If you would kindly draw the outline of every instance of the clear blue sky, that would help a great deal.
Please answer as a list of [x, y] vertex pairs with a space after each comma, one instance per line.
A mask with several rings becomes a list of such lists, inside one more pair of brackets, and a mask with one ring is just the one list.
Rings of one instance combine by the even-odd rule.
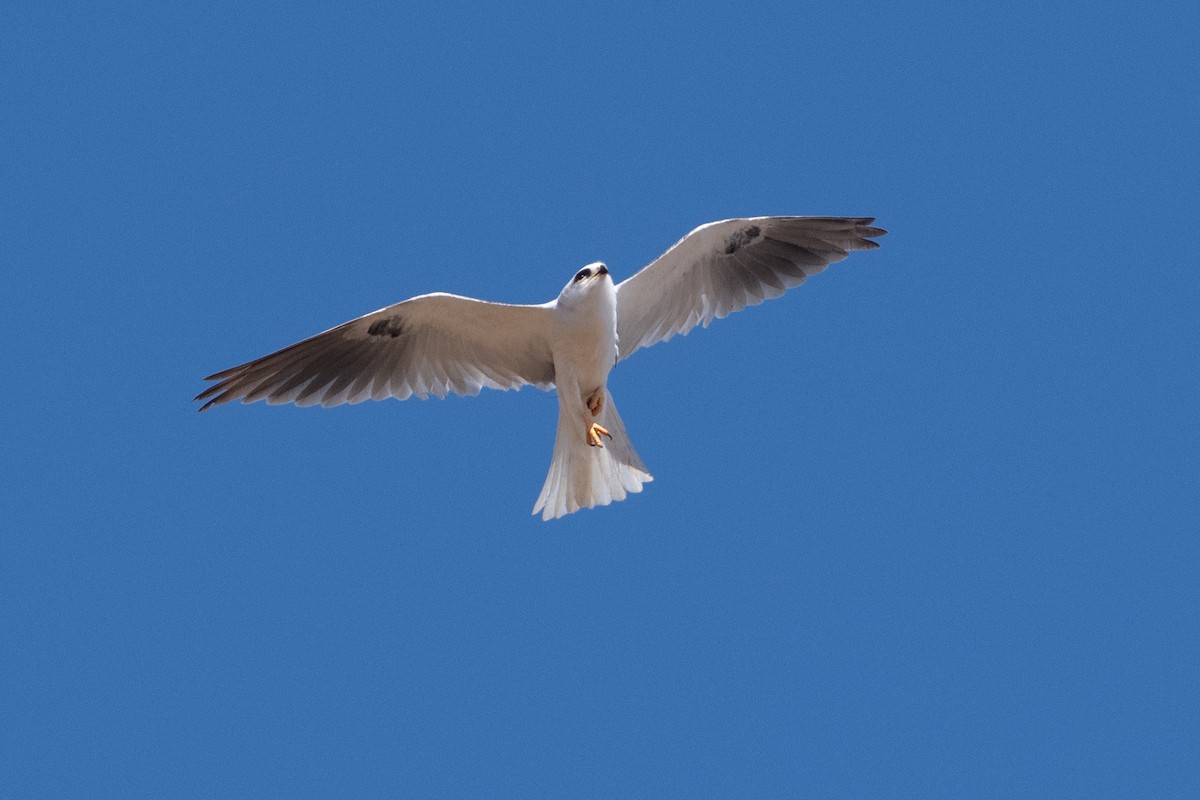
[[[0, 274], [4, 412], [0, 504], [0, 797], [1195, 797], [1200, 791], [1198, 366], [1200, 119], [1195, 3], [867, 4], [532, 6], [511, 10], [384, 3], [321, 9], [282, 4], [8, 4], [0, 14]], [[748, 214], [874, 215], [891, 232], [878, 251], [856, 255], [781, 298], [639, 354], [616, 369], [609, 385], [655, 482], [629, 501], [546, 524], [528, 514], [550, 463], [556, 400], [537, 391], [323, 409], [249, 405], [195, 413], [201, 377], [407, 296], [439, 290], [513, 302], [548, 301], [579, 266], [600, 258], [620, 280], [703, 221]]]

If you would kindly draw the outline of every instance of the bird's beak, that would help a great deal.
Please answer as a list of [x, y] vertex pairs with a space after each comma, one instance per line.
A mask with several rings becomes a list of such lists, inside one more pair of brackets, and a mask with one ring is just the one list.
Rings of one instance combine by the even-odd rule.
[[609, 271], [605, 265], [601, 265], [596, 272], [596, 276], [607, 275]]

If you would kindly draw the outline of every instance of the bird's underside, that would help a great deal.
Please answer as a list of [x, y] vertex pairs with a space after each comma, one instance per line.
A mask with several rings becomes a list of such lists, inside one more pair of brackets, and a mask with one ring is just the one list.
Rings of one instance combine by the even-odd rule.
[[365, 315], [263, 357], [207, 377], [214, 383], [198, 395], [203, 410], [232, 401], [332, 406], [375, 399], [477, 394], [482, 388], [515, 389], [528, 385], [557, 390], [560, 408], [558, 435], [549, 473], [535, 509], [546, 519], [623, 499], [652, 479], [634, 450], [606, 387], [609, 370], [636, 351], [779, 295], [856, 250], [873, 249], [885, 231], [871, 226], [872, 218], [808, 217], [756, 217], [721, 221], [696, 228], [648, 266], [616, 285], [603, 264], [593, 263], [577, 272], [553, 301], [536, 306], [495, 303], [441, 293], [418, 296]]

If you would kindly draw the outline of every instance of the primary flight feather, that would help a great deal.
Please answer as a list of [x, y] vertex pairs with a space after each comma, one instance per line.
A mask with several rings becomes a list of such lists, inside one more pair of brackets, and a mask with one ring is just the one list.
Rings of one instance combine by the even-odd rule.
[[549, 472], [533, 510], [547, 520], [624, 498], [652, 479], [630, 442], [605, 383], [612, 368], [634, 352], [779, 295], [856, 250], [874, 249], [885, 230], [871, 226], [872, 218], [808, 217], [759, 217], [718, 221], [698, 227], [634, 276], [614, 285], [605, 264], [593, 263], [576, 272], [555, 300], [537, 306], [494, 303], [443, 293], [421, 295], [367, 314], [263, 357], [209, 376], [214, 383], [198, 395], [203, 410], [235, 400], [330, 406], [376, 399], [478, 394], [482, 388], [513, 389], [528, 385], [557, 390], [559, 409], [557, 436]]

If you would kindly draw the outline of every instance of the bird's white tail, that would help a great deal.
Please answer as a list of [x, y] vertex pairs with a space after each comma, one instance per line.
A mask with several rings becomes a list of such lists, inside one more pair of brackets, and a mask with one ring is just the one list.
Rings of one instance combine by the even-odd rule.
[[565, 409], [560, 400], [557, 433], [552, 460], [546, 480], [532, 513], [542, 512], [543, 520], [555, 519], [583, 508], [590, 508], [624, 500], [629, 492], [640, 493], [643, 484], [653, 480], [632, 445], [610, 395], [606, 394], [604, 408], [596, 420], [613, 438], [604, 440], [603, 447], [590, 446], [585, 439], [586, 432], [581, 418]]

